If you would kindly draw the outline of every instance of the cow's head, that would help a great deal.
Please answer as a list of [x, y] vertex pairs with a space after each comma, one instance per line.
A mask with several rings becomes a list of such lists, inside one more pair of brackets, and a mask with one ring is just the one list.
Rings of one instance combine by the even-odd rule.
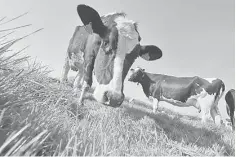
[[133, 82], [137, 82], [138, 83], [142, 82], [144, 75], [144, 71], [146, 70], [139, 67], [135, 68], [137, 69], [130, 69], [130, 76], [128, 80], [128, 81]]
[[137, 24], [132, 21], [127, 19], [124, 14], [119, 15], [109, 16], [112, 19], [104, 25], [99, 15], [96, 10], [86, 5], [78, 5], [77, 11], [84, 25], [91, 25], [93, 33], [99, 35], [101, 43], [99, 41], [100, 46], [96, 58], [94, 68], [95, 72], [95, 76], [98, 83], [94, 92], [94, 96], [96, 100], [100, 102], [111, 106], [116, 107], [120, 106], [124, 99], [123, 86], [124, 80], [131, 66], [137, 57], [140, 56], [145, 60], [150, 61], [158, 59], [162, 57], [162, 51], [157, 47], [152, 45], [142, 46], [141, 47], [140, 42], [141, 38], [137, 30]]

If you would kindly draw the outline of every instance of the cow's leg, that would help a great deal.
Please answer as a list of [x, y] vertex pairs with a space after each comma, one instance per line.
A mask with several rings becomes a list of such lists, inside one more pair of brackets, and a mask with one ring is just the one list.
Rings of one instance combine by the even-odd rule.
[[68, 73], [70, 69], [69, 61], [68, 57], [66, 57], [64, 66], [63, 67], [61, 78], [61, 83], [65, 82], [66, 80], [67, 82]]
[[89, 61], [86, 66], [86, 64], [84, 64], [83, 79], [84, 81], [83, 82], [82, 89], [79, 100], [79, 104], [82, 105], [83, 103], [84, 96], [85, 94], [92, 85], [92, 77], [94, 66], [95, 59], [95, 55], [92, 56], [88, 59], [86, 60]]
[[154, 98], [153, 99], [153, 113], [156, 113], [158, 106], [159, 102], [158, 99]]
[[206, 123], [207, 119], [207, 112], [204, 110], [202, 110], [202, 114], [201, 121], [202, 123]]
[[91, 86], [85, 81], [84, 80], [82, 87], [82, 89], [79, 100], [79, 105], [83, 105], [84, 96], [85, 94], [88, 90], [88, 88]]
[[213, 106], [210, 111], [211, 115], [212, 118], [216, 125], [220, 126], [221, 124], [221, 117], [218, 112], [218, 107], [217, 106]]
[[210, 109], [210, 105], [207, 104], [200, 100], [199, 99], [197, 103], [199, 104], [199, 105], [201, 109], [201, 115], [202, 113], [201, 117], [201, 121], [203, 124], [207, 122], [207, 114], [209, 113]]
[[81, 81], [83, 77], [83, 73], [79, 70], [78, 71], [73, 84], [73, 91], [75, 96], [79, 90], [80, 86], [82, 86], [83, 82], [81, 84]]
[[218, 106], [219, 99], [222, 97], [223, 93], [223, 91], [221, 95], [217, 97], [212, 106], [211, 111], [211, 115], [216, 125], [220, 126], [222, 124], [223, 120], [222, 120], [220, 112]]

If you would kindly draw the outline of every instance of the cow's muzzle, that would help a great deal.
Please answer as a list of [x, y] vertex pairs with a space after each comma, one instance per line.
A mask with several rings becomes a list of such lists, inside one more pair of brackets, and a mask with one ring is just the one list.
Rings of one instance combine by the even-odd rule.
[[124, 95], [123, 93], [121, 94], [114, 92], [108, 91], [107, 93], [106, 91], [107, 102], [103, 103], [106, 105], [113, 107], [118, 107], [123, 103], [124, 99]]
[[123, 93], [120, 93], [112, 91], [103, 91], [95, 89], [94, 93], [93, 95], [96, 100], [101, 103], [108, 106], [114, 107], [118, 107], [123, 103], [124, 99], [124, 97], [125, 97]]

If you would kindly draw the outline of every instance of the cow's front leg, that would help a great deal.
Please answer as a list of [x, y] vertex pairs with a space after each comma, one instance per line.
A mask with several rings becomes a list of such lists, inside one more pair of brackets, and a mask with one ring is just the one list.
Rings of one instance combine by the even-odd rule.
[[85, 81], [84, 81], [82, 86], [82, 90], [79, 98], [79, 105], [83, 105], [84, 96], [85, 94], [88, 90], [88, 88], [91, 86]]
[[60, 82], [61, 80], [61, 84], [62, 83], [66, 82], [67, 80], [69, 69], [70, 71], [69, 61], [68, 57], [66, 57], [64, 66], [63, 67], [61, 78]]
[[73, 91], [74, 95], [77, 95], [78, 92], [80, 87], [82, 86], [83, 82], [81, 84], [81, 81], [83, 77], [83, 76], [82, 72], [78, 71], [73, 84]]
[[88, 87], [89, 89], [92, 85], [92, 74], [94, 66], [95, 56], [94, 56], [92, 57], [91, 57], [88, 63], [86, 64], [88, 65], [84, 64], [85, 68], [84, 66], [85, 71], [84, 69], [83, 74], [83, 80], [84, 80], [83, 82], [82, 89], [79, 100], [79, 104], [82, 105], [83, 105], [83, 101], [85, 93], [86, 92], [88, 91]]
[[158, 106], [159, 102], [158, 99], [154, 98], [153, 99], [153, 113], [156, 113], [157, 111]]

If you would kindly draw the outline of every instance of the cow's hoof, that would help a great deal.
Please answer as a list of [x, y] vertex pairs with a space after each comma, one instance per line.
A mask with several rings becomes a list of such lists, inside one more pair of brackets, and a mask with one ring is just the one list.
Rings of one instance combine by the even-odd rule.
[[84, 103], [82, 99], [79, 99], [78, 104], [80, 106], [84, 106]]

